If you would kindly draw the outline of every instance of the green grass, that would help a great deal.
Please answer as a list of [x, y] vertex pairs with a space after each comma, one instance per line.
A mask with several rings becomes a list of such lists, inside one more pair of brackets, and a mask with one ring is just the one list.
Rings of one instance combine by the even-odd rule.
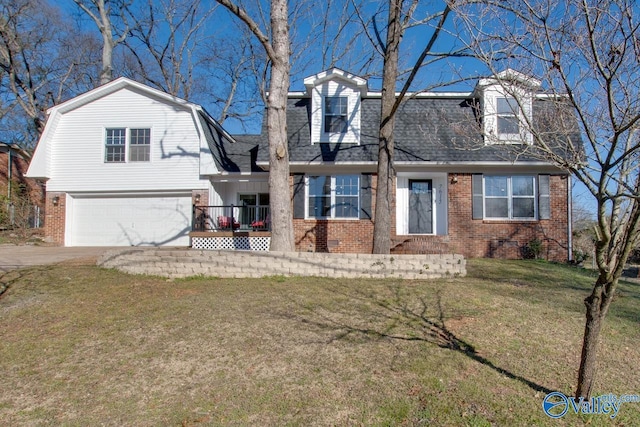
[[[469, 425], [635, 425], [640, 417], [640, 403], [624, 403], [618, 417], [569, 415], [553, 421], [542, 412], [541, 401], [549, 390], [573, 394], [585, 315], [583, 303], [593, 280], [588, 271], [537, 261], [470, 260], [468, 277], [427, 281], [375, 280], [270, 277], [262, 279], [195, 278], [172, 281], [156, 277], [132, 276], [91, 266], [58, 265], [10, 272], [0, 280], [10, 285], [0, 300], [0, 391], [0, 425], [300, 425]], [[640, 394], [640, 284], [622, 283], [602, 333], [596, 393]]]

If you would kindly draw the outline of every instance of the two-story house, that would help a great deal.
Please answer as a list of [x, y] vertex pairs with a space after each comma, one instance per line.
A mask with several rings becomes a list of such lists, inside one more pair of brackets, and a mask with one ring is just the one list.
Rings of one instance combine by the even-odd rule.
[[[202, 108], [126, 79], [120, 79], [52, 108], [44, 134], [35, 153], [29, 175], [47, 180], [47, 221], [51, 240], [67, 245], [192, 245], [197, 248], [268, 249], [269, 234], [268, 155], [266, 129], [259, 135], [228, 135]], [[455, 252], [470, 257], [496, 257], [521, 258], [533, 241], [541, 244], [545, 258], [564, 261], [570, 257], [571, 177], [564, 171], [534, 154], [532, 126], [546, 126], [545, 130], [561, 149], [563, 139], [546, 120], [554, 105], [540, 90], [539, 81], [509, 70], [494, 78], [481, 80], [473, 92], [417, 93], [403, 102], [396, 115], [394, 160], [396, 179], [393, 195], [392, 251], [399, 253]], [[370, 91], [366, 80], [335, 68], [304, 79], [305, 91], [289, 93], [287, 119], [291, 175], [292, 202], [297, 251], [372, 252], [381, 92]]]
[[[393, 252], [455, 252], [471, 257], [491, 256], [517, 258], [525, 254], [533, 240], [542, 243], [544, 257], [565, 261], [569, 256], [571, 187], [569, 174], [522, 148], [531, 146], [533, 139], [527, 123], [544, 125], [545, 110], [554, 106], [540, 91], [540, 82], [510, 70], [494, 78], [481, 80], [472, 93], [447, 92], [414, 94], [401, 105], [396, 115], [394, 156], [396, 177], [392, 230]], [[369, 91], [365, 80], [338, 69], [332, 69], [304, 79], [306, 91], [289, 94], [288, 111], [289, 153], [292, 176], [294, 221], [297, 248], [302, 251], [371, 252], [372, 248], [381, 93]], [[261, 156], [256, 164], [267, 168], [267, 157]]]

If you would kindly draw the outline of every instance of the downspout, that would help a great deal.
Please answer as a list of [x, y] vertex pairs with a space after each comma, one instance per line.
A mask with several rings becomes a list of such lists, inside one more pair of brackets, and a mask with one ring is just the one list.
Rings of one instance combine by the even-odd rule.
[[568, 221], [567, 229], [568, 235], [568, 260], [573, 262], [572, 238], [572, 185], [571, 176], [572, 175], [568, 174], [567, 179], [567, 207]]
[[9, 146], [8, 155], [8, 170], [7, 174], [8, 180], [8, 186], [7, 184], [8, 190], [7, 189], [8, 193], [7, 195], [9, 204], [11, 201], [11, 196], [12, 168], [12, 164], [11, 149]]

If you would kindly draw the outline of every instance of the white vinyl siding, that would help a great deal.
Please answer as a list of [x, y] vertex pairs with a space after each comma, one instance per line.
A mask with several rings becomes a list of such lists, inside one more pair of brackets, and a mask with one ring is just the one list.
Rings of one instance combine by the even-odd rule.
[[[81, 192], [118, 191], [161, 191], [190, 190], [208, 187], [208, 181], [199, 179], [200, 137], [190, 109], [168, 104], [151, 96], [146, 96], [129, 89], [122, 89], [107, 96], [96, 100], [77, 109], [61, 115], [55, 134], [49, 142], [51, 146], [50, 178], [47, 184], [47, 191]], [[105, 163], [105, 129], [153, 129], [148, 160], [118, 163]]]
[[238, 204], [238, 194], [257, 193], [269, 193], [268, 181], [253, 181], [231, 182], [232, 181], [221, 182], [213, 181], [209, 192], [210, 196], [209, 205], [214, 206], [227, 206], [233, 204]]
[[[360, 91], [341, 81], [327, 81], [315, 87], [312, 91], [311, 104], [311, 143], [359, 143], [361, 127], [360, 110], [361, 106]], [[346, 104], [340, 104], [342, 111], [346, 110], [346, 128], [344, 132], [336, 132], [326, 128], [325, 116], [326, 100], [332, 98], [345, 98]]]

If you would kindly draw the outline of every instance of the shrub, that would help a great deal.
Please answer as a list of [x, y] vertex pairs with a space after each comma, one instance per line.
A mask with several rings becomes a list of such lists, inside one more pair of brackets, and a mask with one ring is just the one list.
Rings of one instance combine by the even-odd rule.
[[530, 259], [540, 259], [542, 252], [542, 242], [538, 239], [531, 239], [528, 243], [524, 250], [524, 257]]

